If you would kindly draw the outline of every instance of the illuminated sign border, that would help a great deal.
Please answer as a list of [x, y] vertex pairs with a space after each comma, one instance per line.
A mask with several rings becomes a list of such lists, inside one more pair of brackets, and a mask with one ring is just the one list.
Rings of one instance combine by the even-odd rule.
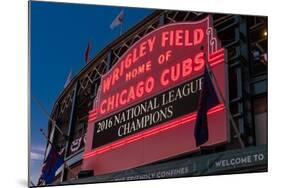
[[[120, 147], [143, 139], [145, 138], [159, 133], [179, 126], [185, 124], [183, 123], [194, 121], [196, 118], [196, 112], [194, 112], [180, 117], [180, 119], [172, 120], [162, 124], [158, 125], [154, 128], [149, 128], [148, 130], [144, 130], [139, 133], [136, 133], [112, 142], [96, 148], [89, 152], [85, 152], [82, 159], [87, 159], [91, 157]], [[181, 22], [165, 25], [154, 30], [150, 34], [151, 34], [165, 27], [170, 26], [183, 24], [188, 25], [193, 25], [197, 23], [201, 23], [207, 20], [208, 24], [207, 34], [208, 38], [208, 63], [213, 67], [222, 63], [225, 62], [226, 54], [224, 49], [220, 47], [220, 42], [216, 40], [216, 35], [214, 30], [210, 24], [210, 18], [209, 16], [204, 19], [194, 22]], [[88, 125], [93, 126], [93, 122], [97, 120], [97, 115], [96, 110], [89, 111]], [[208, 116], [224, 110], [225, 108], [224, 104], [219, 104], [213, 108], [208, 112]], [[129, 105], [132, 106], [145, 99], [138, 99]], [[109, 71], [105, 75], [109, 74], [114, 68], [118, 63], [119, 61], [114, 65], [113, 65]], [[115, 112], [111, 112], [105, 116], [108, 117]], [[137, 42], [129, 48], [132, 48], [139, 43]], [[121, 56], [124, 56], [129, 52], [127, 51]], [[98, 93], [100, 91], [100, 87], [99, 89]]]

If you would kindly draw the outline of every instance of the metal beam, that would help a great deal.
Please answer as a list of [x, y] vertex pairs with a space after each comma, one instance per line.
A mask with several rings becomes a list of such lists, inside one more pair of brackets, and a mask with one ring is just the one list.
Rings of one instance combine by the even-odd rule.
[[[69, 117], [68, 130], [67, 135], [67, 139], [65, 143], [65, 147], [64, 160], [66, 160], [67, 156], [70, 146], [70, 137], [73, 131], [74, 126], [75, 122], [75, 116], [74, 118], [75, 112], [74, 114], [76, 107], [76, 98], [77, 92], [78, 82], [75, 83], [74, 93], [72, 97], [72, 101], [71, 112]], [[64, 168], [62, 170], [61, 178], [61, 182], [63, 182], [66, 178], [66, 172], [65, 174], [66, 167], [64, 163]]]

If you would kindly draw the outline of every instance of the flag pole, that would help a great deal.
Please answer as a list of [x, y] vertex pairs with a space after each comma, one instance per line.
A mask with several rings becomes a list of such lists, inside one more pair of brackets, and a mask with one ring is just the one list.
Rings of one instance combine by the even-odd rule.
[[123, 21], [120, 26], [120, 31], [119, 36], [123, 35], [122, 34]]
[[85, 52], [84, 53], [84, 58], [86, 59], [84, 59], [87, 65], [91, 60], [90, 57], [90, 52], [92, 48], [92, 45], [91, 38], [88, 42], [88, 44]]
[[[56, 153], [60, 154], [59, 153], [57, 149], [54, 145], [49, 139], [41, 127], [40, 131], [43, 135], [49, 144], [53, 147], [54, 147], [54, 148], [56, 152]], [[66, 160], [65, 162], [64, 158], [62, 158], [63, 160], [63, 164], [69, 171], [73, 176], [75, 176], [76, 179], [76, 175], [74, 173], [66, 163]]]
[[69, 73], [67, 77], [67, 79], [64, 85], [64, 89], [68, 86], [72, 78], [72, 68], [71, 68]]
[[220, 101], [222, 101], [226, 109], [230, 119], [230, 121], [235, 132], [238, 136], [238, 138], [241, 148], [245, 148], [245, 145], [241, 137], [241, 134], [235, 122], [231, 112], [228, 105], [226, 105], [226, 102], [219, 87], [218, 88], [218, 83], [216, 78], [209, 64], [208, 60], [204, 54], [206, 61], [206, 63], [207, 71], [212, 81], [215, 86], [216, 90], [217, 91], [219, 95]]
[[53, 119], [51, 117], [43, 105], [35, 96], [31, 96], [33, 99], [44, 113], [52, 123], [52, 127], [54, 125], [57, 130], [59, 131], [61, 135], [63, 135], [66, 140], [66, 136], [58, 126], [56, 123], [57, 122]]
[[[88, 53], [87, 51], [86, 60], [86, 64], [87, 64], [92, 60], [89, 59], [89, 55], [90, 51], [92, 48], [92, 42], [89, 42], [88, 45], [89, 45], [89, 49], [87, 49]], [[94, 67], [94, 69], [98, 74], [100, 77], [102, 76], [100, 72], [98, 71], [96, 67]]]

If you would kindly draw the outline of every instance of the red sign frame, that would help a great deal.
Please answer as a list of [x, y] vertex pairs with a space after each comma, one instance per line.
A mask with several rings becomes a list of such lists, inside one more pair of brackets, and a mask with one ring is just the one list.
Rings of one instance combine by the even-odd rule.
[[[125, 108], [132, 107], [149, 98], [158, 95], [162, 92], [184, 83], [190, 81], [203, 74], [204, 64], [208, 62], [217, 81], [217, 88], [221, 91], [223, 99], [228, 99], [227, 64], [225, 63], [226, 55], [225, 49], [222, 48], [213, 27], [211, 17], [207, 16], [205, 19], [195, 22], [189, 22], [177, 23], [166, 25], [155, 30], [145, 36], [135, 43], [101, 79], [101, 84], [96, 98], [94, 102], [93, 109], [89, 113], [88, 128], [82, 168], [84, 170], [94, 170], [96, 175], [104, 174], [132, 168], [199, 150], [200, 148], [195, 146], [195, 141], [193, 135], [196, 116], [196, 111], [171, 119], [166, 122], [157, 124], [147, 128], [139, 130], [111, 141], [102, 143], [93, 149], [93, 144], [102, 131], [104, 133], [111, 131], [110, 136], [114, 126], [105, 125], [98, 131], [107, 118], [117, 113], [125, 110]], [[225, 104], [221, 103], [208, 111], [209, 140], [203, 146], [211, 146], [227, 142], [228, 136], [228, 119]]]

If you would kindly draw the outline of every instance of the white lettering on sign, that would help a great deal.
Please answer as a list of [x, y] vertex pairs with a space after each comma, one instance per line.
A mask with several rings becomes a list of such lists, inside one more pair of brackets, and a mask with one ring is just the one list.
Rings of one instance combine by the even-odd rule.
[[247, 164], [264, 160], [265, 158], [263, 154], [253, 154], [255, 155], [250, 155], [237, 157], [233, 158], [227, 159], [216, 161], [215, 162], [215, 166], [216, 168], [223, 167], [235, 166], [240, 165]]

